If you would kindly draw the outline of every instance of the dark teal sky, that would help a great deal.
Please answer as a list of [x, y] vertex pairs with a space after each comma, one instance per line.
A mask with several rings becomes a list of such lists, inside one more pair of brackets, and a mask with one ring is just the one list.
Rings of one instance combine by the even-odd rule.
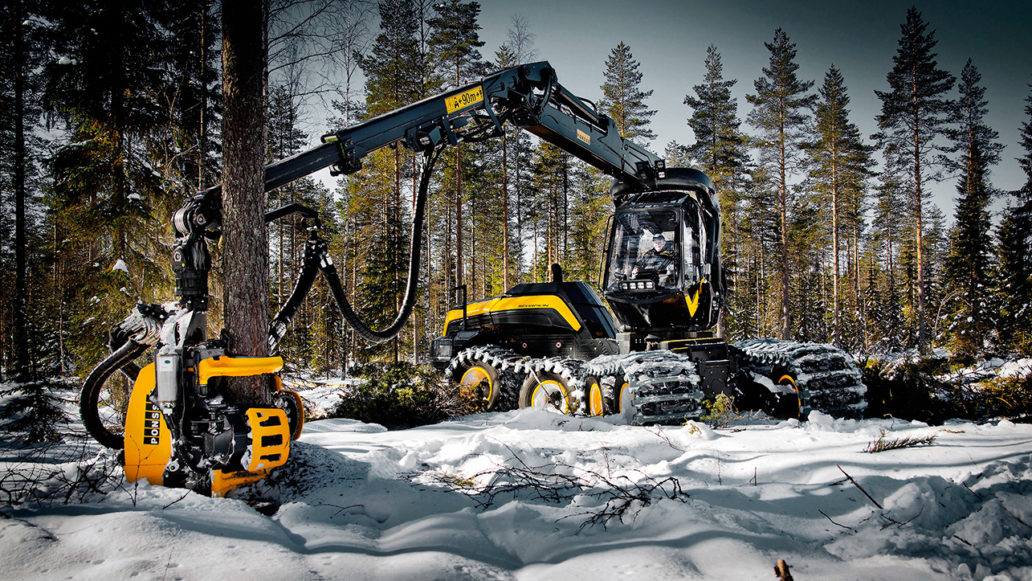
[[[877, 0], [864, 2], [762, 1], [728, 0], [710, 2], [646, 0], [482, 0], [483, 55], [487, 60], [505, 39], [513, 14], [522, 17], [533, 34], [537, 60], [550, 60], [565, 87], [593, 101], [599, 97], [605, 59], [620, 41], [626, 42], [641, 65], [645, 88], [655, 91], [647, 105], [659, 111], [653, 119], [653, 129], [658, 135], [651, 148], [660, 153], [669, 140], [692, 144], [694, 139], [685, 122], [691, 111], [682, 102], [692, 85], [701, 83], [706, 46], [714, 43], [722, 55], [726, 78], [738, 79], [735, 92], [743, 120], [750, 107], [744, 99], [770, 56], [763, 43], [771, 41], [775, 28], [782, 27], [797, 46], [800, 77], [820, 85], [829, 66], [834, 63], [844, 74], [852, 101], [852, 118], [867, 137], [875, 131], [873, 118], [881, 108], [873, 90], [887, 90], [886, 74], [890, 70], [907, 9], [915, 4], [936, 34], [939, 66], [958, 76], [968, 57], [981, 72], [989, 103], [989, 122], [1004, 143], [1003, 163], [992, 171], [993, 184], [1002, 189], [1016, 189], [1025, 180], [1016, 163], [1018, 127], [1025, 119], [1022, 107], [1032, 81], [1032, 1], [952, 1], [924, 2]], [[935, 187], [935, 201], [952, 222], [954, 184], [952, 179]]]

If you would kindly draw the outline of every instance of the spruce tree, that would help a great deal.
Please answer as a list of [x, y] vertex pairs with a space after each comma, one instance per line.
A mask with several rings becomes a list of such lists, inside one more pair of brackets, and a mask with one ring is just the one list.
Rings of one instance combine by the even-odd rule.
[[1025, 99], [1026, 120], [1021, 126], [1019, 143], [1023, 151], [1018, 161], [1027, 179], [1019, 190], [1012, 192], [1013, 198], [1005, 211], [998, 233], [997, 269], [1001, 308], [999, 329], [1002, 344], [1025, 355], [1032, 354], [1032, 91]]
[[795, 202], [796, 195], [789, 182], [800, 155], [805, 135], [804, 131], [808, 118], [807, 111], [815, 104], [816, 96], [809, 92], [814, 81], [802, 81], [797, 77], [796, 48], [784, 31], [780, 28], [775, 31], [773, 42], [764, 44], [770, 53], [769, 65], [763, 68], [763, 75], [754, 82], [755, 94], [747, 95], [747, 100], [755, 106], [748, 116], [749, 123], [759, 130], [760, 163], [768, 167], [777, 189], [776, 207], [778, 214], [779, 253], [780, 260], [777, 266], [779, 277], [779, 306], [780, 323], [779, 336], [789, 338], [792, 333], [791, 275], [789, 237], [790, 212]]
[[650, 128], [651, 119], [657, 111], [648, 109], [645, 101], [653, 94], [653, 90], [643, 91], [641, 87], [643, 75], [639, 70], [640, 63], [633, 58], [630, 47], [621, 41], [611, 52], [605, 63], [604, 78], [602, 89], [603, 96], [599, 103], [599, 109], [613, 119], [621, 136], [636, 141], [655, 139], [655, 134]]
[[962, 153], [957, 162], [960, 175], [957, 187], [958, 198], [955, 213], [955, 223], [951, 236], [951, 246], [945, 273], [951, 292], [956, 295], [952, 316], [953, 344], [957, 352], [970, 356], [975, 355], [992, 332], [993, 328], [988, 292], [991, 286], [989, 279], [993, 253], [991, 233], [992, 223], [989, 209], [993, 189], [988, 179], [989, 169], [999, 161], [1002, 144], [997, 143], [998, 133], [986, 125], [987, 104], [984, 87], [980, 86], [981, 76], [969, 59], [963, 69], [958, 87], [959, 93], [955, 115], [956, 125], [949, 133], [955, 149]]
[[[683, 102], [693, 110], [687, 124], [695, 134], [696, 142], [688, 150], [694, 160], [714, 182], [720, 203], [723, 222], [724, 256], [723, 263], [731, 278], [728, 292], [730, 301], [736, 292], [746, 290], [737, 278], [742, 234], [740, 226], [743, 194], [746, 186], [744, 178], [748, 161], [747, 140], [740, 128], [741, 122], [737, 113], [737, 101], [732, 95], [731, 90], [738, 80], [724, 80], [720, 53], [715, 46], [709, 45], [704, 63], [706, 71], [702, 84], [693, 85], [694, 96], [687, 94]], [[725, 319], [721, 317], [718, 332], [724, 334]]]
[[[354, 217], [361, 225], [359, 231], [353, 233], [358, 244], [359, 262], [356, 267], [360, 273], [368, 267], [368, 262], [374, 258], [379, 261], [374, 293], [381, 293], [371, 305], [360, 299], [365, 290], [357, 290], [360, 306], [367, 308], [369, 321], [375, 326], [382, 321], [391, 321], [400, 303], [400, 288], [405, 267], [395, 248], [407, 248], [405, 230], [403, 226], [404, 209], [402, 201], [403, 183], [408, 165], [401, 147], [372, 152], [364, 161], [370, 170], [350, 179], [353, 197], [349, 209], [360, 213]], [[418, 35], [420, 27], [418, 6], [411, 0], [382, 0], [378, 5], [380, 17], [380, 31], [368, 53], [358, 59], [366, 79], [366, 112], [371, 117], [389, 112], [421, 98], [422, 65], [424, 57], [420, 52]], [[390, 247], [391, 251], [375, 257], [369, 255], [371, 243], [378, 249]], [[400, 350], [396, 340], [389, 343], [396, 360]], [[382, 347], [373, 348], [377, 353]]]
[[61, 258], [70, 262], [68, 287], [74, 290], [73, 304], [76, 353], [83, 364], [80, 369], [88, 369], [101, 357], [103, 336], [111, 325], [122, 319], [136, 300], [152, 302], [168, 256], [150, 256], [148, 238], [139, 234], [154, 232], [153, 204], [164, 197], [161, 180], [149, 161], [147, 136], [165, 122], [165, 112], [156, 97], [166, 89], [168, 70], [162, 65], [170, 49], [162, 4], [127, 0], [116, 2], [86, 0], [80, 3], [51, 6], [55, 56], [46, 67], [46, 104], [51, 121], [63, 121], [68, 134], [55, 149], [51, 164], [55, 184], [52, 200], [57, 227], [69, 242]]
[[815, 107], [815, 140], [809, 147], [812, 155], [810, 177], [824, 209], [824, 215], [831, 218], [822, 222], [830, 224], [830, 248], [832, 263], [832, 340], [837, 344], [842, 345], [842, 319], [840, 278], [842, 273], [841, 258], [841, 242], [849, 203], [863, 197], [870, 164], [869, 149], [863, 144], [858, 127], [849, 120], [849, 97], [842, 74], [835, 66], [831, 66], [825, 76], [823, 85], [819, 90], [820, 98]]
[[[221, 116], [221, 96], [220, 91], [221, 57], [218, 43], [221, 32], [213, 0], [189, 0], [172, 3], [168, 8], [167, 17], [171, 34], [175, 40], [169, 47], [170, 51], [166, 61], [170, 76], [163, 95], [164, 102], [170, 104], [166, 113], [169, 117], [170, 135], [159, 136], [164, 141], [164, 153], [171, 170], [164, 172], [174, 179], [177, 193], [188, 194], [218, 182], [221, 143], [218, 137], [218, 129]], [[180, 198], [176, 195], [175, 199], [177, 210]]]
[[738, 80], [724, 80], [721, 56], [714, 45], [709, 45], [704, 63], [706, 71], [702, 84], [692, 86], [695, 96], [686, 95], [683, 102], [693, 110], [687, 123], [694, 133], [696, 141], [690, 148], [690, 153], [701, 167], [713, 181], [718, 192], [736, 191], [735, 178], [742, 173], [747, 155], [745, 137], [740, 128], [741, 122], [737, 114], [737, 102], [730, 91]]
[[14, 0], [0, 16], [0, 214], [0, 235], [4, 239], [0, 244], [0, 301], [0, 314], [5, 332], [0, 339], [0, 368], [9, 373], [7, 380], [12, 380], [0, 394], [5, 396], [0, 411], [3, 429], [31, 443], [61, 439], [55, 425], [64, 417], [46, 376], [58, 370], [45, 367], [48, 331], [52, 317], [41, 305], [46, 294], [38, 278], [33, 277], [33, 267], [41, 262], [37, 217], [41, 212], [39, 197], [42, 184], [40, 166], [45, 154], [36, 133], [39, 129], [41, 81], [39, 70], [48, 52], [45, 29], [41, 24], [39, 3], [29, 0]]
[[[4, 263], [1, 296], [4, 300], [0, 312], [6, 315], [9, 308], [11, 327], [11, 350], [3, 349], [4, 355], [13, 351], [14, 359], [4, 366], [16, 381], [27, 382], [31, 374], [29, 327], [28, 238], [31, 223], [26, 211], [33, 203], [38, 185], [38, 162], [42, 153], [33, 138], [34, 120], [39, 118], [39, 76], [36, 72], [44, 53], [38, 28], [32, 24], [33, 17], [39, 17], [39, 7], [29, 0], [13, 0], [9, 8], [0, 15], [0, 109], [0, 192], [4, 218], [0, 232], [4, 232], [3, 252], [0, 261], [4, 262], [13, 253], [13, 268]], [[12, 281], [7, 276], [12, 270], [14, 274]]]
[[917, 343], [920, 351], [925, 352], [928, 346], [926, 283], [923, 255], [924, 224], [922, 218], [926, 182], [939, 179], [937, 154], [943, 152], [944, 148], [937, 138], [950, 124], [953, 104], [947, 95], [954, 85], [954, 77], [938, 67], [934, 50], [937, 42], [933, 31], [929, 31], [919, 12], [913, 7], [907, 11], [906, 21], [901, 27], [901, 36], [892, 69], [887, 76], [890, 91], [874, 91], [882, 102], [881, 112], [876, 118], [879, 130], [876, 138], [885, 155], [887, 163], [900, 170], [907, 171], [907, 187], [912, 196], [916, 258], [916, 308]]

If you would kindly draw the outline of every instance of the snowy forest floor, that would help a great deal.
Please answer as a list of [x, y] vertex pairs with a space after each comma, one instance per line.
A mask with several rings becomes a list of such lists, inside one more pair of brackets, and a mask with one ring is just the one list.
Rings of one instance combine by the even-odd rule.
[[[428, 426], [390, 431], [378, 425], [338, 418], [310, 421], [286, 464], [262, 482], [217, 500], [182, 490], [124, 482], [117, 461], [70, 425], [66, 442], [29, 452], [7, 440], [0, 450], [0, 493], [31, 492], [22, 498], [0, 497], [0, 561], [7, 579], [558, 579], [773, 579], [776, 559], [787, 560], [796, 579], [1029, 579], [1032, 575], [1032, 425], [1000, 421], [982, 423], [951, 421], [939, 426], [890, 419], [838, 420], [814, 411], [807, 422], [750, 420], [719, 430], [694, 422], [682, 427], [634, 427], [530, 409], [468, 416]], [[325, 384], [301, 392], [317, 408], [333, 399], [334, 388]], [[870, 454], [865, 448], [910, 437], [914, 446]], [[73, 407], [75, 394], [61, 394]]]

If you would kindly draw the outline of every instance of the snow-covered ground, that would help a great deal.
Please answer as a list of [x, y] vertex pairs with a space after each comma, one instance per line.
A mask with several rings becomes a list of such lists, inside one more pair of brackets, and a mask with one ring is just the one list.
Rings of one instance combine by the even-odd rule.
[[[568, 418], [536, 409], [474, 416], [413, 429], [393, 431], [343, 418], [309, 422], [287, 465], [257, 487], [232, 493], [238, 498], [216, 499], [158, 486], [108, 485], [82, 502], [18, 508], [0, 505], [0, 561], [5, 579], [559, 579], [773, 579], [776, 559], [787, 560], [796, 579], [1032, 579], [1032, 424], [952, 422], [940, 427], [890, 420], [835, 420], [815, 412], [808, 422], [752, 423], [718, 431], [699, 424], [665, 428], [617, 426], [602, 420]], [[935, 437], [929, 445], [870, 454], [863, 450], [884, 434], [884, 439]], [[268, 517], [253, 507], [256, 496], [272, 501]], [[82, 467], [56, 464], [71, 479]]]

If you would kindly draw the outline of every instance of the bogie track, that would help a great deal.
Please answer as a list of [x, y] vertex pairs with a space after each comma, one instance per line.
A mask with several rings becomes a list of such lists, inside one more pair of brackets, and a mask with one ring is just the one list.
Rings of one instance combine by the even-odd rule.
[[688, 419], [696, 419], [702, 414], [700, 380], [694, 364], [688, 357], [669, 351], [654, 351], [600, 357], [586, 362], [566, 357], [533, 358], [519, 355], [509, 350], [494, 346], [480, 346], [466, 349], [457, 354], [445, 371], [446, 376], [459, 379], [470, 369], [489, 367], [497, 371], [498, 401], [490, 409], [500, 411], [521, 407], [536, 406], [553, 408], [568, 414], [600, 416], [618, 413], [633, 424], [682, 423]]
[[785, 394], [800, 418], [805, 418], [812, 409], [840, 417], [860, 417], [868, 405], [865, 398], [866, 387], [862, 382], [862, 374], [849, 354], [829, 344], [808, 343], [771, 339], [751, 339], [732, 344], [738, 352], [740, 374], [747, 380], [759, 385], [757, 390]]

